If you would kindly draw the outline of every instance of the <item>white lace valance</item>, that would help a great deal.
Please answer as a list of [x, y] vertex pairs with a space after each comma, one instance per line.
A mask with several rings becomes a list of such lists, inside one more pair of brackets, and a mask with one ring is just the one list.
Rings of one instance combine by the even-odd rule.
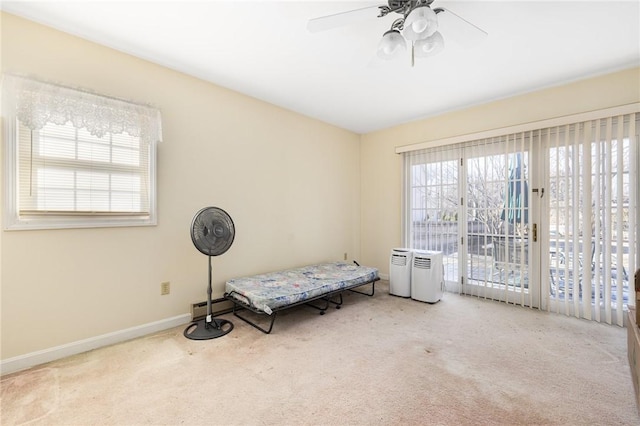
[[17, 119], [32, 131], [43, 128], [45, 124], [52, 123], [61, 125], [70, 122], [77, 128], [84, 128], [94, 136], [101, 137], [108, 133], [117, 134], [125, 132], [133, 136], [140, 137], [143, 142], [154, 143], [162, 140], [161, 116], [159, 110], [146, 106], [49, 83], [43, 82], [20, 76], [5, 74], [3, 81], [3, 94], [14, 106]]

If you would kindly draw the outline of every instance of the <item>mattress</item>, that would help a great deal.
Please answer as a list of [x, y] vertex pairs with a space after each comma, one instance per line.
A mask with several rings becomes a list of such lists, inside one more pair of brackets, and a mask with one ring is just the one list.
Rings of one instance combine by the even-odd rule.
[[269, 314], [279, 308], [317, 298], [329, 293], [337, 292], [375, 281], [378, 277], [378, 269], [344, 262], [333, 262], [307, 266], [298, 268], [234, 279], [226, 282], [226, 293], [229, 297], [233, 297], [253, 307]]

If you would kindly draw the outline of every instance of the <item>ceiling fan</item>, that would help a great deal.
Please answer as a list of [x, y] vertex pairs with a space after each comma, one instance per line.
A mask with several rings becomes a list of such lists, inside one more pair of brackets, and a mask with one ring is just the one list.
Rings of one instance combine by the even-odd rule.
[[444, 48], [445, 40], [443, 36], [438, 30], [442, 28], [446, 31], [447, 39], [452, 39], [464, 47], [469, 47], [487, 36], [486, 32], [448, 9], [442, 7], [432, 8], [433, 0], [388, 0], [387, 5], [373, 6], [344, 12], [308, 20], [307, 29], [311, 32], [318, 32], [350, 24], [358, 20], [376, 17], [381, 18], [393, 13], [400, 15], [391, 25], [390, 29], [384, 33], [378, 45], [376, 58], [386, 61], [395, 60], [406, 52], [408, 43], [410, 44], [411, 66], [415, 65], [415, 58], [431, 57], [441, 52]]

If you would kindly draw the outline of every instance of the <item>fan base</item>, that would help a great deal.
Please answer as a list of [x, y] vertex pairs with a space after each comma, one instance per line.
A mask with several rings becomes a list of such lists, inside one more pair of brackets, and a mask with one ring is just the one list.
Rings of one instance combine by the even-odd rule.
[[227, 320], [221, 319], [215, 319], [208, 324], [205, 319], [192, 323], [185, 329], [184, 334], [185, 337], [193, 340], [208, 340], [224, 336], [233, 330], [233, 323]]

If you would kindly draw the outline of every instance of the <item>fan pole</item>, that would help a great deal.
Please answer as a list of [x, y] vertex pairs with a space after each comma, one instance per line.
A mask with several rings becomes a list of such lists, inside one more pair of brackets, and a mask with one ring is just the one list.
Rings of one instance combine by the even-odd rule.
[[[207, 304], [207, 313], [205, 325], [206, 329], [210, 327], [212, 322], [212, 269], [211, 256], [208, 256], [208, 273]], [[218, 328], [217, 324], [214, 324], [215, 327]]]
[[208, 276], [207, 299], [207, 313], [205, 318], [196, 322], [191, 323], [184, 331], [184, 336], [190, 339], [199, 340], [206, 340], [220, 337], [227, 334], [233, 329], [233, 325], [230, 321], [223, 319], [214, 319], [212, 313], [212, 275], [211, 256], [208, 256]]

